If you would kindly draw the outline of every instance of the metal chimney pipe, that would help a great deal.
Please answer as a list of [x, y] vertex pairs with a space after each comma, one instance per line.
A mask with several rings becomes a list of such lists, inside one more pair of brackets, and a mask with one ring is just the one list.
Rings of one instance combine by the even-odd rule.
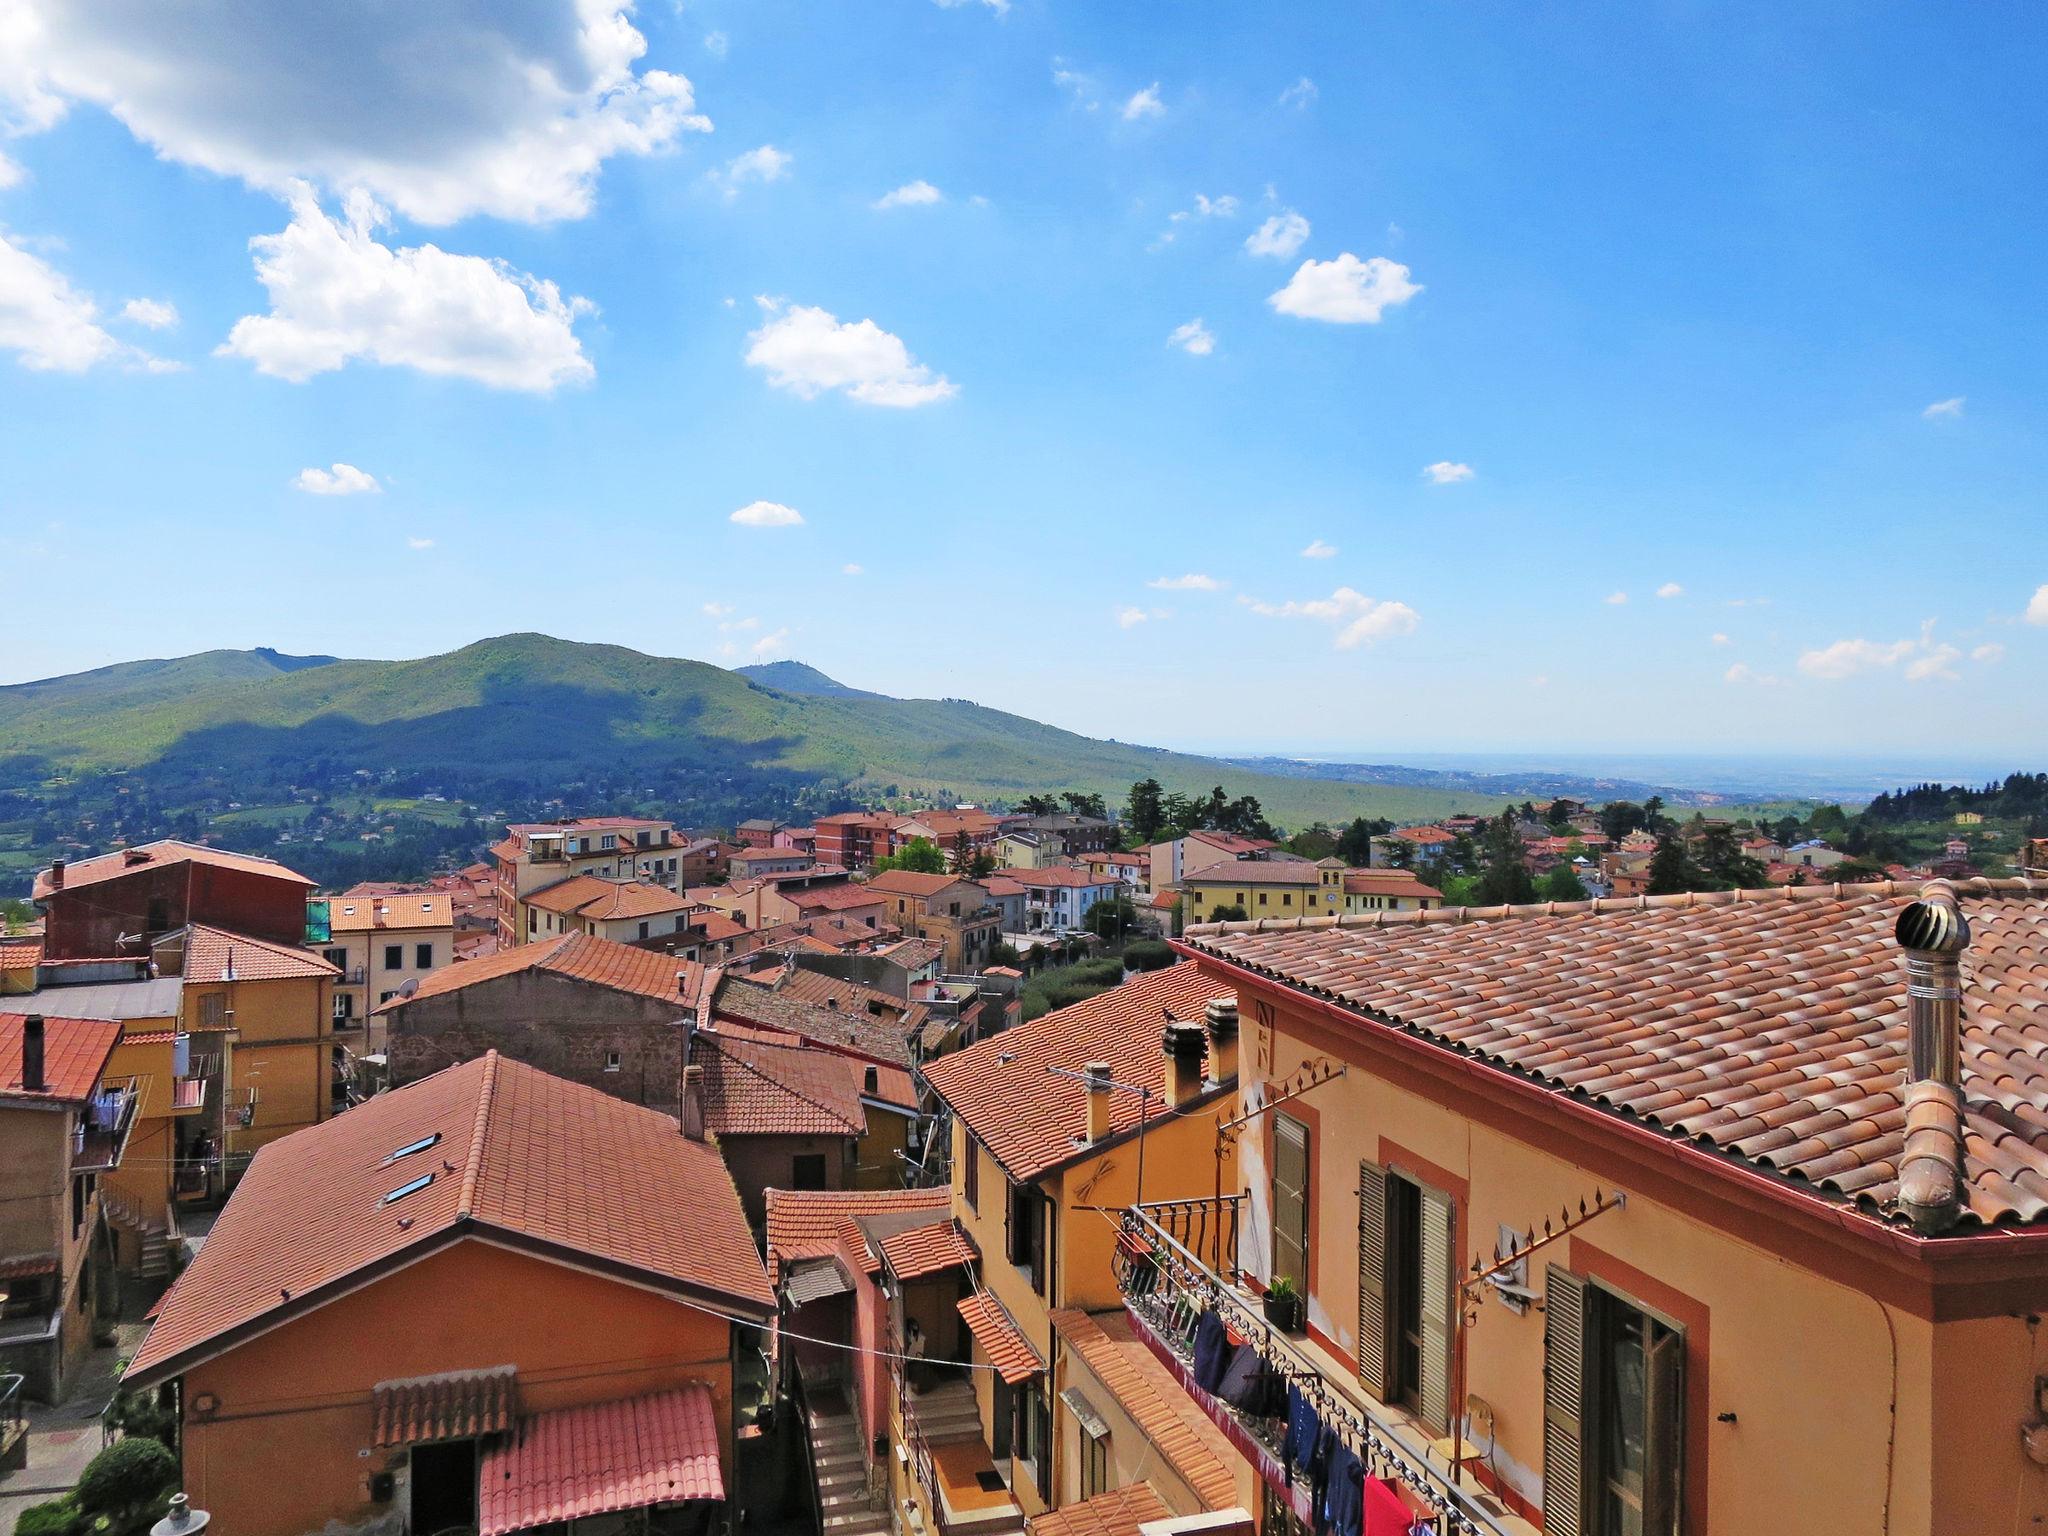
[[1898, 1180], [1897, 1207], [1924, 1236], [1952, 1229], [1964, 1210], [1963, 1102], [1961, 1076], [1961, 999], [1960, 958], [1970, 939], [1969, 925], [1948, 882], [1936, 880], [1923, 885], [1918, 899], [1899, 913], [1894, 937], [1904, 951], [1907, 977], [1908, 1061], [1903, 1103], [1907, 1118]]

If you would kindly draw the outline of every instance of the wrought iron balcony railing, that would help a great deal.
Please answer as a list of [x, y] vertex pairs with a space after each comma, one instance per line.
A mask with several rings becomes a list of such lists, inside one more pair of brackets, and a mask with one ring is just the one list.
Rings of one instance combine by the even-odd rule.
[[[1455, 1477], [1451, 1462], [1334, 1383], [1321, 1366], [1265, 1318], [1260, 1299], [1241, 1287], [1235, 1252], [1240, 1195], [1213, 1201], [1175, 1201], [1124, 1210], [1113, 1264], [1118, 1285], [1135, 1326], [1155, 1353], [1163, 1354], [1190, 1395], [1259, 1469], [1262, 1479], [1309, 1520], [1306, 1482], [1285, 1470], [1280, 1452], [1287, 1425], [1284, 1399], [1276, 1416], [1236, 1408], [1193, 1383], [1191, 1364], [1193, 1335], [1203, 1315], [1214, 1308], [1230, 1331], [1255, 1347], [1271, 1377], [1308, 1395], [1322, 1423], [1340, 1436], [1371, 1474], [1405, 1483], [1434, 1506], [1440, 1536], [1508, 1536], [1508, 1528], [1492, 1499]], [[1201, 1254], [1221, 1254], [1213, 1264]]]

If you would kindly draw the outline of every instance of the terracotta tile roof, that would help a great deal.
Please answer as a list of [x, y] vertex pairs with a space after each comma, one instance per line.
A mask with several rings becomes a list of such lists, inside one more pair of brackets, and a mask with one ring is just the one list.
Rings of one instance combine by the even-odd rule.
[[945, 873], [925, 873], [907, 870], [894, 869], [875, 875], [866, 882], [866, 889], [872, 892], [909, 898], [926, 899], [961, 881], [961, 876]]
[[454, 907], [448, 892], [435, 891], [422, 893], [394, 893], [379, 895], [350, 894], [328, 898], [330, 928], [335, 933], [396, 929], [435, 929], [453, 926]]
[[584, 905], [608, 895], [613, 882], [592, 874], [575, 874], [531, 892], [521, 899], [528, 905], [542, 910], [564, 915], [579, 912]]
[[679, 1015], [694, 1011], [700, 1002], [706, 973], [704, 967], [694, 962], [590, 935], [574, 934], [513, 947], [484, 957], [440, 968], [423, 978], [410, 998], [398, 997], [372, 1010], [378, 1014], [525, 970], [541, 970], [573, 980], [675, 1004]]
[[58, 1255], [52, 1252], [35, 1255], [0, 1258], [0, 1280], [14, 1279], [55, 1274], [58, 1269]]
[[860, 1216], [907, 1212], [949, 1212], [951, 1190], [943, 1188], [865, 1191], [798, 1191], [769, 1188], [765, 1193], [765, 1242], [770, 1270], [801, 1261], [833, 1257], [841, 1251], [842, 1233]]
[[1314, 887], [1320, 883], [1321, 871], [1312, 863], [1300, 861], [1238, 860], [1211, 865], [1183, 874], [1183, 883], [1187, 885], [1282, 885]]
[[912, 1065], [904, 1027], [895, 1021], [873, 1018], [857, 1011], [829, 1009], [780, 994], [761, 982], [728, 975], [719, 987], [712, 1006], [715, 1016], [799, 1034], [818, 1045], [908, 1069]]
[[1143, 1523], [1169, 1518], [1171, 1512], [1149, 1484], [1139, 1483], [1109, 1491], [1030, 1518], [1026, 1527], [1031, 1536], [1136, 1536]]
[[1236, 1481], [1231, 1464], [1238, 1456], [1231, 1444], [1131, 1330], [1123, 1312], [1092, 1314], [1065, 1308], [1050, 1315], [1053, 1328], [1072, 1355], [1078, 1358], [1136, 1423], [1158, 1453], [1193, 1490], [1208, 1510], [1222, 1510], [1237, 1503]]
[[941, 1220], [900, 1231], [880, 1239], [879, 1248], [888, 1269], [900, 1280], [913, 1280], [954, 1268], [971, 1268], [979, 1261], [979, 1255], [949, 1215]]
[[688, 911], [692, 905], [686, 898], [660, 885], [638, 881], [606, 881], [610, 889], [577, 909], [580, 915], [596, 920], [604, 921], [677, 914]]
[[859, 1100], [858, 1086], [845, 1069], [846, 1058], [804, 1045], [751, 1040], [705, 1031], [694, 1035], [691, 1062], [702, 1066], [706, 1130], [721, 1136], [780, 1135], [811, 1136], [859, 1136], [866, 1130], [865, 1111]]
[[780, 890], [781, 897], [802, 911], [847, 911], [882, 905], [882, 897], [871, 889], [849, 881], [805, 888]]
[[[283, 880], [311, 889], [317, 883], [272, 859], [202, 845], [166, 839], [78, 861], [65, 867], [62, 890], [69, 891], [141, 871], [179, 864], [196, 863]], [[58, 891], [47, 869], [38, 872], [33, 883], [33, 897], [39, 901]]]
[[[1872, 1212], [1891, 1212], [1905, 1137], [1906, 979], [1892, 924], [1920, 887], [1885, 883], [1810, 886], [1503, 909], [1393, 913], [1191, 928], [1189, 945], [1501, 1070], [1805, 1183], [1817, 1199], [1852, 1201]], [[1974, 935], [1962, 955], [1964, 1138], [1968, 1217], [1984, 1224], [2048, 1217], [2048, 882], [1970, 880], [1953, 887]]]
[[873, 1017], [892, 1017], [908, 1021], [913, 1009], [919, 1022], [928, 1008], [877, 988], [796, 966], [784, 972], [775, 989], [779, 994], [819, 1005], [860, 1012]]
[[943, 957], [944, 947], [939, 941], [919, 938], [909, 938], [883, 947], [876, 952], [909, 970], [917, 970]]
[[517, 1412], [518, 1397], [516, 1367], [507, 1365], [484, 1370], [448, 1372], [377, 1383], [373, 1388], [373, 1445], [380, 1448], [492, 1434], [509, 1428]]
[[187, 925], [182, 975], [187, 983], [216, 984], [228, 981], [255, 981], [338, 976], [339, 968], [311, 951], [196, 923]]
[[1188, 832], [1188, 838], [1240, 856], [1254, 853], [1277, 846], [1272, 840], [1249, 838], [1238, 835], [1210, 830], [1199, 829]]
[[993, 874], [982, 879], [979, 883], [994, 897], [1009, 897], [1027, 894], [1026, 888], [1023, 884], [1007, 875], [1001, 874]]
[[120, 1038], [122, 1026], [116, 1021], [79, 1019], [44, 1015], [44, 1088], [33, 1092], [23, 1087], [23, 1046], [25, 1014], [16, 1012], [0, 1013], [0, 1098], [47, 1102], [84, 1103], [99, 1089], [106, 1064]]
[[0, 938], [0, 971], [32, 970], [41, 960], [44, 949], [44, 940], [42, 936]]
[[1343, 890], [1346, 895], [1373, 895], [1409, 899], [1442, 900], [1442, 893], [1410, 872], [1396, 869], [1348, 869], [1343, 876]]
[[[920, 1097], [913, 1075], [905, 1069], [868, 1062], [852, 1057], [839, 1057], [863, 1097], [891, 1106], [913, 1111], [918, 1108]], [[876, 1085], [871, 1090], [865, 1085], [871, 1074]]]
[[516, 1434], [485, 1449], [481, 1462], [478, 1536], [493, 1536], [651, 1506], [726, 1498], [713, 1396], [704, 1384], [692, 1383], [679, 1389], [632, 1398], [551, 1410], [523, 1419]]
[[1044, 1371], [1045, 1362], [992, 1293], [980, 1291], [959, 1301], [956, 1308], [991, 1363], [1006, 1382], [1016, 1385]]
[[1390, 836], [1413, 843], [1428, 844], [1447, 843], [1455, 840], [1454, 835], [1441, 827], [1433, 826], [1421, 826], [1396, 829]]
[[[233, 1344], [244, 1333], [314, 1307], [427, 1248], [482, 1234], [536, 1252], [616, 1267], [659, 1289], [699, 1296], [738, 1314], [766, 1317], [774, 1303], [735, 1188], [716, 1147], [678, 1135], [675, 1119], [492, 1053], [365, 1101], [345, 1114], [278, 1139], [260, 1149], [192, 1264], [180, 1275], [128, 1371], [130, 1381], [152, 1385]], [[431, 1182], [395, 1199], [392, 1193], [423, 1177]], [[396, 1152], [432, 1137], [433, 1142], [401, 1157]]]
[[[1109, 1061], [1119, 1081], [1164, 1087], [1163, 1008], [1184, 1020], [1201, 1020], [1207, 1002], [1232, 990], [1188, 961], [1137, 976], [1090, 998], [1003, 1031], [925, 1065], [927, 1082], [1013, 1178], [1029, 1182], [1091, 1151], [1076, 1140], [1086, 1128], [1086, 1090], [1079, 1081], [1047, 1070], [1049, 1066], [1077, 1070], [1090, 1061]], [[1117, 1093], [1111, 1099], [1111, 1135], [1136, 1129], [1143, 1105], [1137, 1094]], [[1153, 1119], [1169, 1113], [1157, 1095], [1148, 1106]]]

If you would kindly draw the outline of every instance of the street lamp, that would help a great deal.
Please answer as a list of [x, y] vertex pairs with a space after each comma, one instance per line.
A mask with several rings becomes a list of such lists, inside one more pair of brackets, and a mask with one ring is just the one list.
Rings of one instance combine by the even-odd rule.
[[191, 1509], [186, 1493], [180, 1492], [171, 1498], [167, 1515], [150, 1527], [150, 1536], [190, 1536], [205, 1529], [210, 1522], [210, 1514], [206, 1511]]

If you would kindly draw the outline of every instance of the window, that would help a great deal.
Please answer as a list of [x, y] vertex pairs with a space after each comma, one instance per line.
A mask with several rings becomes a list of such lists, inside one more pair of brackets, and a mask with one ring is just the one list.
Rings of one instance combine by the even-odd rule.
[[383, 947], [383, 968], [387, 970], [403, 969], [403, 944], [390, 944]]
[[1544, 1511], [1546, 1528], [1595, 1536], [1677, 1536], [1682, 1508], [1684, 1329], [1600, 1284], [1552, 1265], [1548, 1274], [1545, 1311]]
[[383, 1195], [379, 1201], [380, 1206], [388, 1206], [430, 1185], [436, 1176], [430, 1172], [412, 1179]]
[[323, 951], [323, 958], [338, 969], [345, 972], [348, 967], [347, 962], [348, 958], [346, 948], [328, 948]]
[[644, 940], [650, 937], [650, 924], [647, 922], [640, 922], [637, 926], [637, 938]]
[[537, 909], [529, 908], [528, 913], [528, 928], [530, 936], [537, 932], [538, 922], [538, 914]]
[[1381, 1400], [1405, 1405], [1439, 1434], [1449, 1429], [1452, 1331], [1456, 1278], [1455, 1207], [1451, 1197], [1401, 1173], [1361, 1161], [1359, 1179], [1359, 1373], [1361, 1381]]
[[1066, 1405], [1078, 1425], [1080, 1446], [1080, 1498], [1087, 1499], [1110, 1490], [1112, 1469], [1109, 1427], [1085, 1396], [1077, 1388], [1068, 1388], [1060, 1392], [1060, 1401]]
[[1272, 1278], [1290, 1280], [1298, 1294], [1306, 1295], [1309, 1283], [1309, 1132], [1306, 1125], [1283, 1114], [1276, 1114], [1272, 1206], [1273, 1255]]
[[441, 1133], [436, 1131], [407, 1143], [394, 1150], [385, 1161], [387, 1165], [409, 1155], [413, 1155], [436, 1146], [442, 1139]]
[[433, 955], [433, 947], [431, 943], [417, 943], [415, 947], [415, 967], [424, 970], [432, 969], [434, 964]]
[[962, 1178], [963, 1195], [969, 1208], [979, 1212], [978, 1182], [979, 1156], [978, 1145], [974, 1138], [963, 1131]]
[[796, 1154], [792, 1159], [792, 1187], [797, 1190], [822, 1190], [826, 1188], [826, 1158], [822, 1153]]
[[355, 999], [353, 993], [339, 992], [332, 997], [332, 1012], [335, 1022], [339, 1023], [352, 1019], [354, 1015]]
[[227, 994], [223, 991], [204, 993], [200, 998], [200, 1027], [210, 1030], [219, 1030], [227, 1027]]
[[617, 839], [615, 834], [602, 834], [600, 841], [600, 848], [604, 851], [614, 850], [617, 846]]
[[604, 1071], [610, 1073], [622, 1071], [622, 1060], [621, 1053], [616, 1051], [606, 1052]]
[[1052, 1257], [1051, 1251], [1052, 1203], [1034, 1185], [1010, 1184], [1007, 1217], [1006, 1243], [1009, 1261], [1028, 1274], [1033, 1290], [1050, 1298]]

